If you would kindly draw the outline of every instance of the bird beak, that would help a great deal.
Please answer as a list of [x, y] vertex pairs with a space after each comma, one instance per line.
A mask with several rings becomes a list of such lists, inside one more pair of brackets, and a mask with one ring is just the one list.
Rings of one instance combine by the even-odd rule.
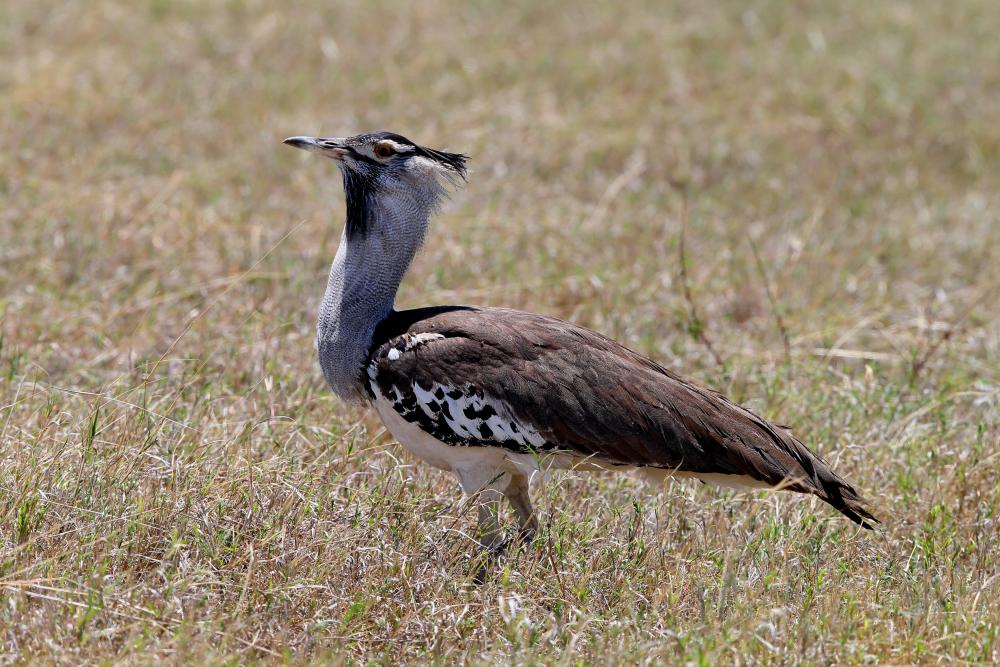
[[323, 138], [304, 136], [292, 136], [282, 142], [293, 147], [309, 151], [319, 152], [325, 156], [341, 161], [349, 152], [344, 139], [340, 138]]

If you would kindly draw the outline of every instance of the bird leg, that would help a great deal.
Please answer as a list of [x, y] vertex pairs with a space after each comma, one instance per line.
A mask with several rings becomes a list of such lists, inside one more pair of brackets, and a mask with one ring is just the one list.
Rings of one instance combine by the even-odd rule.
[[539, 528], [537, 517], [531, 503], [529, 491], [529, 481], [527, 475], [514, 475], [504, 494], [517, 514], [519, 525], [519, 537], [524, 544], [531, 544]]
[[474, 496], [478, 514], [477, 540], [485, 552], [475, 575], [475, 582], [482, 585], [490, 573], [495, 570], [511, 541], [504, 538], [499, 521], [499, 501], [504, 495], [508, 498], [517, 515], [520, 541], [526, 544], [531, 542], [538, 530], [538, 523], [530, 502], [528, 476], [521, 474], [512, 474], [508, 472], [494, 473], [488, 479], [484, 479], [477, 471], [456, 470], [459, 480], [465, 490], [477, 489]]
[[507, 541], [503, 539], [503, 535], [499, 522], [499, 501], [502, 495], [497, 489], [487, 487], [478, 492], [475, 499], [478, 507], [478, 517], [477, 538], [484, 551], [482, 555], [476, 559], [479, 563], [473, 579], [478, 586], [485, 583], [490, 573], [494, 571], [498, 562], [507, 545]]
[[478, 507], [478, 541], [483, 548], [491, 552], [498, 551], [503, 544], [502, 533], [498, 517], [499, 511], [499, 501], [502, 493], [492, 488], [487, 488], [478, 492], [476, 499]]

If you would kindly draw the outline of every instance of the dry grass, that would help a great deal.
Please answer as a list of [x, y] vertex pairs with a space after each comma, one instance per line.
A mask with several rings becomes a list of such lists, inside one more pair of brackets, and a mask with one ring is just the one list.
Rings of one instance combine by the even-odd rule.
[[[106, 2], [70, 3], [17, 0], [0, 4], [0, 594], [0, 662], [248, 662], [755, 663], [972, 662], [1000, 660], [1000, 440], [1000, 217], [1000, 4], [995, 2], [701, 3], [420, 3]], [[735, 494], [676, 483], [659, 496], [628, 477], [557, 476], [537, 490], [545, 530], [537, 545], [481, 589], [469, 585], [470, 516], [452, 480], [408, 458], [367, 415], [338, 404], [324, 388], [313, 356], [313, 315], [339, 232], [342, 200], [333, 166], [279, 145], [283, 136], [385, 128], [474, 156], [472, 180], [438, 221], [401, 294], [402, 306], [471, 301], [526, 308], [570, 318], [610, 335], [788, 424], [877, 501], [885, 531], [865, 534], [818, 503], [800, 497]], [[688, 217], [682, 273], [677, 252], [686, 191]]]

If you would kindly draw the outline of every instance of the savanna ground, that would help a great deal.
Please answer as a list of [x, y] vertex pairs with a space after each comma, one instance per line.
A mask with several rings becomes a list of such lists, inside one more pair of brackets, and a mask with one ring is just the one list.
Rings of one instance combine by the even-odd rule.
[[[15, 2], [0, 4], [0, 650], [2, 662], [202, 662], [741, 663], [950, 663], [1000, 660], [1000, 409], [1000, 2], [863, 2], [497, 3]], [[473, 176], [440, 217], [401, 292], [400, 306], [471, 302], [538, 310], [588, 325], [785, 423], [872, 499], [885, 527], [866, 533], [815, 500], [792, 495], [742, 494], [678, 482], [658, 493], [628, 476], [555, 475], [534, 490], [545, 527], [536, 544], [481, 588], [470, 582], [474, 517], [450, 477], [416, 463], [384, 434], [372, 414], [340, 404], [325, 389], [314, 358], [313, 317], [342, 225], [342, 189], [333, 164], [280, 145], [291, 133], [342, 134], [391, 128], [425, 144], [471, 153]]]

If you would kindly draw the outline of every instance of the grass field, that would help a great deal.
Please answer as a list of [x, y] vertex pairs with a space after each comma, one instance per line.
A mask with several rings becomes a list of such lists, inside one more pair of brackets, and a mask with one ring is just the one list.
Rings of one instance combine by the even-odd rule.
[[[0, 663], [194, 662], [827, 664], [996, 662], [1000, 655], [1000, 2], [888, 2], [468, 3], [11, 1], [0, 8]], [[471, 584], [474, 514], [450, 477], [417, 463], [384, 433], [373, 414], [339, 404], [325, 388], [314, 357], [314, 315], [343, 222], [342, 186], [332, 164], [280, 145], [291, 134], [347, 134], [389, 128], [427, 145], [470, 153], [472, 178], [440, 216], [399, 297], [403, 307], [463, 301], [536, 310], [588, 325], [792, 428], [871, 498], [885, 528], [865, 533], [816, 500], [793, 495], [741, 494], [680, 482], [658, 492], [627, 476], [556, 475], [535, 489], [544, 529], [534, 545], [481, 588]]]

